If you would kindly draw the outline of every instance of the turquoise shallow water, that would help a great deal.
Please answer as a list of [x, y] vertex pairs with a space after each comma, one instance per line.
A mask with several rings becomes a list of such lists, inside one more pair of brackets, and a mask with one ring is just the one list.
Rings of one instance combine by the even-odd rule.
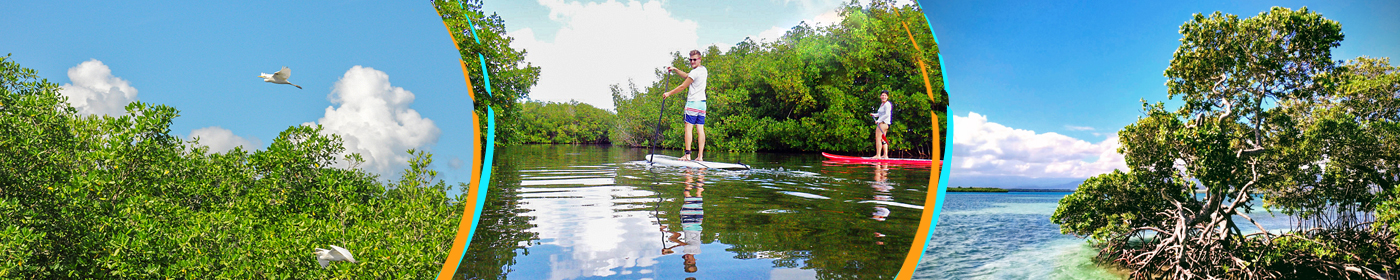
[[[1083, 239], [1061, 234], [1058, 226], [1050, 221], [1060, 199], [1070, 192], [1012, 192], [1008, 193], [947, 193], [939, 222], [925, 250], [925, 254], [912, 279], [1123, 279], [1124, 272], [1094, 264], [1091, 259], [1097, 252]], [[1289, 225], [1288, 217], [1280, 214], [1276, 215], [1266, 212], [1255, 212], [1250, 215], [1269, 231], [1286, 230]], [[1259, 231], [1251, 226], [1241, 229], [1247, 233]], [[1237, 223], [1244, 225], [1249, 223], [1241, 219], [1236, 219]]]
[[1059, 200], [1070, 193], [1014, 193], [947, 193], [939, 223], [926, 249], [925, 254], [914, 275], [913, 279], [1122, 279], [1116, 271], [1093, 264], [1091, 259], [1095, 252], [1084, 240], [1059, 233], [1059, 227], [1049, 221]]

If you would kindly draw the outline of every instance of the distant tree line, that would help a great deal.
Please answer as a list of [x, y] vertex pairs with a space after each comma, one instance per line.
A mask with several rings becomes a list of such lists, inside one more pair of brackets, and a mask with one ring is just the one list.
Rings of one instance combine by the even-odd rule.
[[588, 104], [575, 101], [566, 103], [531, 101], [521, 103], [521, 113], [516, 119], [512, 120], [509, 133], [505, 133], [505, 142], [516, 144], [548, 143], [553, 144], [603, 144], [610, 143], [608, 138], [609, 128], [613, 125], [615, 114]]

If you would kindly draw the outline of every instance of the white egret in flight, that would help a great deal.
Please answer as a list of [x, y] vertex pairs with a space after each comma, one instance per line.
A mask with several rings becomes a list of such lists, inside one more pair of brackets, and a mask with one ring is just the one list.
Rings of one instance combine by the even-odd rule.
[[273, 83], [278, 84], [287, 84], [295, 86], [299, 89], [303, 88], [298, 85], [292, 84], [286, 80], [290, 77], [290, 69], [284, 66], [280, 70], [273, 74], [262, 73], [257, 77], [263, 78], [265, 82]]
[[315, 252], [318, 261], [323, 268], [325, 268], [333, 261], [348, 261], [352, 263], [357, 263], [357, 262], [349, 251], [339, 246], [331, 245], [332, 249], [328, 250], [320, 248], [315, 248]]

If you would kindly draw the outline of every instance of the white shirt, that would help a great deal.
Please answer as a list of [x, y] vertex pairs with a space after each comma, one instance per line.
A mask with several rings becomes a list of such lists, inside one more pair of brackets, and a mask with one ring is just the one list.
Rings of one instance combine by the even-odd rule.
[[701, 101], [706, 100], [705, 87], [706, 89], [708, 75], [707, 68], [702, 65], [688, 73], [688, 77], [693, 80], [688, 89], [689, 93], [687, 101]]
[[701, 250], [700, 246], [702, 242], [701, 237], [701, 231], [684, 231], [686, 245], [683, 249], [683, 253], [688, 254], [700, 254]]
[[892, 118], [892, 103], [887, 101], [881, 104], [876, 114], [876, 122], [879, 123], [892, 124], [891, 120]]

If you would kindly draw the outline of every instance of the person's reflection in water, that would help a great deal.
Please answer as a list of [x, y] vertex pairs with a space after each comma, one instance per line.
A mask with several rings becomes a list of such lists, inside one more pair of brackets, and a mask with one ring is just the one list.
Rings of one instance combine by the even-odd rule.
[[663, 233], [670, 233], [669, 238], [663, 240], [663, 246], [665, 246], [665, 241], [668, 240], [677, 244], [668, 247], [664, 247], [661, 251], [662, 255], [668, 255], [674, 253], [673, 248], [686, 245], [685, 241], [679, 240], [681, 233], [679, 232], [670, 232], [667, 225], [663, 224], [660, 227]]
[[879, 201], [892, 201], [891, 193], [889, 192], [894, 188], [889, 184], [887, 183], [888, 179], [887, 172], [888, 174], [888, 164], [875, 164], [874, 177], [874, 182], [871, 186], [875, 192], [873, 199]]
[[685, 189], [682, 193], [686, 196], [680, 212], [682, 228], [685, 236], [685, 248], [683, 249], [684, 269], [687, 273], [693, 273], [698, 270], [695, 255], [700, 254], [702, 227], [704, 215], [702, 194], [704, 190], [704, 169], [691, 170], [686, 173]]
[[[877, 201], [893, 201], [890, 191], [894, 188], [887, 183], [888, 164], [875, 164], [874, 177], [874, 182], [871, 187], [876, 191], [872, 198]], [[890, 214], [889, 208], [881, 206], [875, 206], [875, 211], [872, 215], [872, 219], [883, 223]], [[885, 245], [882, 238], [886, 235], [876, 231], [874, 234], [877, 239], [876, 245]]]

